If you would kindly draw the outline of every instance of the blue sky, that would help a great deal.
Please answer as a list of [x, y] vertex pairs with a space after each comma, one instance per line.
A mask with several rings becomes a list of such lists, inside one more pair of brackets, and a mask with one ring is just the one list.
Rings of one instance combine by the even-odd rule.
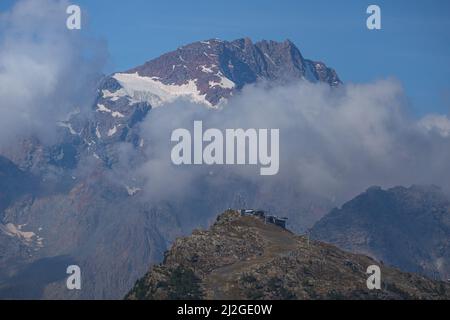
[[[247, 36], [255, 40], [267, 39], [278, 40], [290, 39], [298, 46], [305, 57], [322, 61], [334, 68], [345, 82], [365, 82], [388, 77], [397, 77], [403, 84], [417, 116], [430, 112], [450, 113], [450, 0], [378, 1], [353, 0], [339, 1], [309, 0], [305, 1], [291, 0], [280, 1], [266, 0], [251, 1], [239, 0], [218, 1], [204, 0], [180, 1], [132, 0], [79, 0], [71, 2], [82, 6], [84, 17], [84, 31], [107, 41], [110, 53], [108, 72], [124, 70], [140, 64], [184, 44], [203, 39], [216, 38], [231, 40]], [[382, 31], [369, 31], [366, 27], [366, 9], [369, 4], [378, 4], [382, 11]], [[5, 10], [15, 0], [0, 0], [0, 10]]]

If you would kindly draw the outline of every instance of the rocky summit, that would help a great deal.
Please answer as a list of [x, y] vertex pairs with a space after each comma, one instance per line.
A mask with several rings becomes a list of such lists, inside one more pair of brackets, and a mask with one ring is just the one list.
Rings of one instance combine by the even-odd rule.
[[[166, 252], [164, 262], [151, 268], [149, 272], [138, 281], [125, 298], [130, 299], [448, 299], [450, 295], [450, 284], [443, 282], [433, 281], [418, 275], [406, 273], [384, 265], [367, 256], [349, 253], [327, 244], [296, 235], [281, 227], [254, 216], [241, 216], [240, 212], [229, 210], [218, 217], [216, 222], [206, 231], [196, 231], [190, 236], [176, 240], [170, 250]], [[367, 268], [372, 265], [379, 265], [381, 269], [381, 290], [369, 290], [367, 286]]]

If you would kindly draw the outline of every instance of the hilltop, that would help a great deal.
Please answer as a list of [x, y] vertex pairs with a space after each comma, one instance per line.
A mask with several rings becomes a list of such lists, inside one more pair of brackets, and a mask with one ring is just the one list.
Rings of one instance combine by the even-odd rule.
[[[418, 275], [406, 273], [384, 265], [367, 256], [349, 253], [341, 250], [334, 246], [296, 235], [288, 230], [270, 223], [265, 223], [264, 219], [252, 216], [243, 216], [237, 211], [229, 210], [219, 216], [214, 224], [206, 231], [196, 231], [189, 237], [179, 238], [165, 255], [164, 262], [151, 268], [149, 272], [138, 281], [125, 298], [130, 299], [326, 299], [438, 299], [450, 297], [450, 285], [443, 282], [436, 282]], [[382, 273], [382, 290], [369, 290], [366, 284], [367, 276], [366, 271], [369, 265], [379, 265]]]

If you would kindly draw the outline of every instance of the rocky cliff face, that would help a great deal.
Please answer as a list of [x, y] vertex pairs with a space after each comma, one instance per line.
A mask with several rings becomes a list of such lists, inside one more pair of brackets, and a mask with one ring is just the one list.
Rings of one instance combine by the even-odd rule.
[[445, 280], [450, 279], [450, 238], [450, 202], [447, 196], [437, 187], [415, 186], [409, 188], [399, 187], [386, 190], [376, 187], [371, 188], [359, 196], [343, 205], [341, 209], [335, 209], [316, 224], [312, 230], [312, 237], [331, 243], [350, 251], [368, 254], [378, 259], [407, 271], [421, 273], [433, 278], [438, 278]]
[[[405, 273], [384, 265], [366, 256], [345, 252], [331, 245], [315, 241], [299, 236], [256, 217], [242, 217], [237, 211], [228, 211], [218, 217], [217, 221], [208, 231], [195, 231], [191, 236], [178, 239], [166, 253], [163, 264], [152, 267], [144, 277], [140, 279], [129, 293], [126, 299], [445, 299], [450, 297], [450, 285], [443, 282], [436, 282], [417, 275]], [[367, 289], [367, 266], [380, 265], [382, 272], [382, 289], [373, 291]]]

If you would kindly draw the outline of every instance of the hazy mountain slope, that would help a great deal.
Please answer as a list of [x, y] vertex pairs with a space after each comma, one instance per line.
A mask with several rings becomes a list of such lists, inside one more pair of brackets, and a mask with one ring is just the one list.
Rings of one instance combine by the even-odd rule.
[[19, 169], [13, 162], [9, 160], [4, 157], [0, 156], [0, 218], [2, 210], [3, 210], [16, 199], [24, 194], [29, 193], [36, 189], [38, 185], [38, 181], [31, 175]]
[[[167, 241], [180, 233], [179, 224], [175, 217], [162, 205], [158, 207], [141, 200], [137, 201], [123, 188], [119, 188], [100, 175], [75, 184], [68, 193], [57, 193], [43, 197], [26, 197], [15, 203], [5, 210], [4, 223], [27, 226], [22, 229], [36, 234], [28, 241], [22, 241], [22, 246], [29, 252], [26, 265], [10, 265], [11, 258], [0, 266], [2, 270], [7, 270], [11, 277], [0, 282], [0, 297], [33, 298], [117, 298], [120, 293], [124, 293], [140, 274], [145, 271], [145, 265], [161, 259], [163, 250], [167, 245]], [[79, 291], [70, 291], [65, 288], [65, 270], [69, 264], [78, 264], [83, 272], [83, 289]], [[46, 272], [59, 275], [55, 278], [51, 277], [39, 283], [39, 290], [35, 290], [37, 279], [45, 278]], [[61, 261], [67, 261], [66, 265], [61, 268]], [[25, 273], [29, 281], [22, 281]], [[52, 261], [46, 258], [57, 258]], [[41, 239], [38, 244], [35, 239]], [[46, 268], [41, 268], [43, 262]]]
[[21, 170], [12, 162], [4, 157], [0, 156], [0, 283], [11, 276], [10, 270], [17, 266], [28, 262], [34, 251], [37, 238], [32, 234], [25, 231], [22, 225], [14, 224], [6, 220], [4, 216], [4, 209], [20, 199], [36, 191], [39, 185], [39, 181], [31, 175]]
[[382, 291], [368, 291], [366, 284], [367, 277], [366, 270], [368, 266], [381, 264], [366, 256], [348, 253], [328, 244], [312, 241], [271, 224], [265, 224], [262, 219], [254, 217], [241, 217], [237, 211], [227, 211], [218, 218], [216, 223], [207, 231], [195, 231], [190, 237], [178, 239], [166, 254], [164, 262], [154, 267], [141, 279], [137, 283], [127, 296], [128, 299], [192, 299], [196, 298], [211, 299], [445, 299], [450, 297], [450, 285], [443, 282], [435, 282], [417, 275], [404, 273], [392, 268], [382, 265]]
[[365, 192], [324, 217], [314, 227], [311, 233], [313, 237], [336, 245], [347, 250], [368, 254], [387, 263], [408, 271], [422, 273], [434, 278], [438, 277], [445, 280], [450, 278], [450, 202], [447, 196], [437, 187], [428, 187], [414, 186], [409, 188], [399, 187], [386, 190], [375, 187], [369, 189]]

